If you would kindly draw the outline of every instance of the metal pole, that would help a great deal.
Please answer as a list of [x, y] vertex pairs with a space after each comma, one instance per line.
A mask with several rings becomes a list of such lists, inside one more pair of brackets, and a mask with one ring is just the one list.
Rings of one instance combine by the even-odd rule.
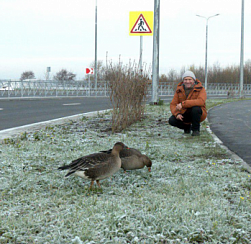
[[206, 17], [199, 15], [195, 15], [202, 18], [205, 18], [206, 20], [206, 41], [205, 56], [205, 88], [207, 91], [208, 83], [208, 77], [207, 64], [208, 48], [208, 21], [210, 18], [218, 16], [220, 14], [215, 14], [215, 15], [207, 17]]
[[95, 89], [97, 92], [97, 0], [96, 0], [95, 13], [95, 67], [94, 71], [95, 81]]
[[240, 87], [239, 92], [240, 92], [239, 96], [242, 97], [243, 95], [243, 84], [244, 70], [243, 66], [244, 58], [244, 0], [242, 0], [242, 4], [241, 17], [241, 44], [240, 61]]
[[140, 72], [141, 76], [143, 72], [143, 68], [142, 61], [143, 63], [142, 59], [143, 47], [143, 36], [140, 36], [140, 62], [139, 60], [140, 68]]
[[90, 74], [88, 74], [88, 84], [89, 90], [88, 93], [90, 97], [91, 95], [91, 85], [90, 78]]
[[106, 71], [108, 67], [108, 51], [106, 51]]
[[160, 0], [155, 0], [154, 3], [154, 24], [153, 43], [153, 51], [152, 70], [152, 99], [151, 103], [153, 104], [157, 104], [158, 98], [158, 94], [159, 74], [159, 30], [160, 10]]
[[107, 89], [107, 81], [108, 83], [107, 78], [108, 64], [108, 51], [106, 51], [106, 66], [105, 75], [106, 79], [105, 84], [105, 95], [106, 97]]
[[207, 59], [208, 45], [208, 20], [207, 18], [206, 27], [206, 42], [205, 57], [205, 88], [207, 91]]

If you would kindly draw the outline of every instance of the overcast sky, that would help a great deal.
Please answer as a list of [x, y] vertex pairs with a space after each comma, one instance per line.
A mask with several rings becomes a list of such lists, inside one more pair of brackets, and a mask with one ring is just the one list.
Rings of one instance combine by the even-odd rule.
[[[77, 79], [82, 79], [85, 75], [85, 68], [90, 67], [90, 63], [94, 61], [95, 51], [95, 0], [0, 0], [1, 17], [0, 26], [0, 79], [19, 79], [23, 71], [32, 70], [37, 78], [44, 78], [47, 67], [51, 67], [51, 75], [64, 68], [77, 74]], [[174, 69], [178, 71], [183, 67], [192, 64], [204, 66], [205, 56], [206, 20], [195, 15], [198, 14], [206, 17], [216, 14], [221, 14], [209, 20], [208, 52], [208, 62], [209, 66], [217, 62], [222, 66], [240, 64], [241, 12], [241, 0], [160, 0], [160, 74], [167, 74], [170, 69]], [[118, 62], [120, 54], [122, 63], [128, 63], [129, 59], [139, 61], [140, 36], [129, 36], [129, 11], [154, 11], [154, 0], [97, 0], [98, 12], [98, 60], [106, 61], [106, 55], [108, 51], [108, 59], [114, 63]], [[251, 59], [251, 1], [245, 0], [245, 31], [244, 60]], [[143, 41], [143, 61], [149, 65], [151, 64], [153, 45], [151, 36], [144, 36]]]

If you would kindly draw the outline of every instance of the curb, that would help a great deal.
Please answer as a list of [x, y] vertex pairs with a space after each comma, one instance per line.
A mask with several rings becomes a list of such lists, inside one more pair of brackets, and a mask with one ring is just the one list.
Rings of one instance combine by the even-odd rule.
[[98, 114], [102, 114], [107, 112], [111, 110], [109, 109], [105, 110], [103, 110], [91, 112], [84, 113], [66, 117], [61, 118], [57, 119], [50, 120], [42, 122], [35, 123], [27, 125], [17, 127], [9, 129], [1, 130], [0, 133], [0, 141], [4, 140], [4, 139], [12, 137], [17, 135], [25, 131], [28, 132], [34, 131], [35, 130], [39, 130], [44, 128], [47, 126], [58, 125], [63, 124], [72, 120], [76, 120], [81, 118], [84, 117], [90, 117], [94, 116]]

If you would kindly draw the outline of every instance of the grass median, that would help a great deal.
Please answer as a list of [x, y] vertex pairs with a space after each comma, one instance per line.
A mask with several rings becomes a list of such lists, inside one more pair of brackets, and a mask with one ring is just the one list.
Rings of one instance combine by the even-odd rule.
[[[133, 125], [121, 133], [112, 134], [110, 129], [111, 123], [111, 113], [99, 114], [95, 117], [89, 118], [84, 117], [78, 121], [52, 127], [30, 133], [24, 133], [14, 138], [5, 139], [0, 146], [0, 243], [159, 243], [249, 243], [251, 236], [251, 175], [238, 163], [229, 158], [229, 154], [216, 143], [206, 129], [209, 123], [203, 122], [200, 138], [185, 135], [179, 130], [168, 125], [168, 119], [171, 115], [168, 104], [161, 106], [147, 106], [144, 120]], [[65, 172], [57, 171], [58, 167], [82, 156], [102, 150], [110, 149], [116, 141], [123, 141], [126, 145], [139, 149], [153, 160], [152, 172], [148, 172], [146, 168], [139, 170], [129, 171], [125, 174], [122, 169], [112, 177], [101, 181], [102, 190], [89, 191], [89, 182], [77, 177], [64, 178]], [[227, 101], [225, 100], [208, 100], [208, 108]]]

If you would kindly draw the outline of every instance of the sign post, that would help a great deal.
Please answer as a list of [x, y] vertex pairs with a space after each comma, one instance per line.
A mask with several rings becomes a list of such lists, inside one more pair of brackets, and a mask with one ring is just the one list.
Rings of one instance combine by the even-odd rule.
[[144, 72], [143, 71], [142, 63], [143, 43], [143, 36], [152, 36], [153, 34], [153, 11], [131, 11], [129, 14], [129, 35], [132, 36], [140, 36], [140, 57], [139, 61], [140, 67], [140, 73]]
[[86, 74], [88, 75], [88, 79], [89, 93], [88, 91], [90, 97], [91, 94], [91, 85], [90, 78], [91, 74], [94, 74], [94, 69], [92, 68], [86, 68]]
[[46, 80], [49, 80], [50, 73], [51, 71], [51, 67], [47, 67], [46, 72]]
[[91, 93], [91, 88], [90, 75], [88, 75], [88, 81], [89, 91], [88, 92], [90, 97]]

